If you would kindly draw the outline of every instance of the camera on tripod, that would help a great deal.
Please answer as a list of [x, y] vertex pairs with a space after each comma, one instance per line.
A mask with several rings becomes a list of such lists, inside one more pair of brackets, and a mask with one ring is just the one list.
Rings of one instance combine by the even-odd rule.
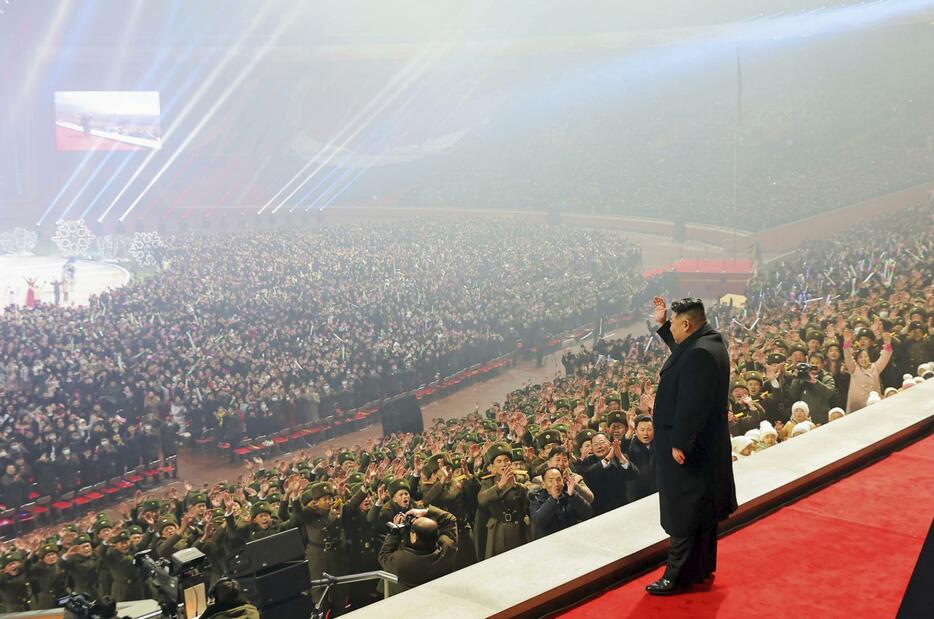
[[[208, 559], [198, 548], [187, 548], [174, 553], [170, 559], [153, 558], [151, 548], [134, 554], [134, 565], [143, 569], [147, 577], [147, 582], [156, 595], [164, 616], [193, 619], [207, 607], [207, 599], [205, 569]], [[179, 608], [183, 608], [185, 615], [180, 615]]]

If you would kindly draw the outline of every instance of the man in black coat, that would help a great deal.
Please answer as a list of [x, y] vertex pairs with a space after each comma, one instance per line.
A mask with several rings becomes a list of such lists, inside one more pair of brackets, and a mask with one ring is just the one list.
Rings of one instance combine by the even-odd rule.
[[633, 420], [634, 432], [626, 452], [629, 459], [637, 469], [637, 476], [626, 484], [629, 503], [651, 495], [658, 491], [655, 461], [656, 450], [654, 444], [654, 423], [651, 415], [639, 415]]
[[584, 479], [594, 496], [592, 507], [594, 517], [627, 504], [627, 482], [638, 477], [638, 470], [628, 459], [622, 449], [619, 442], [611, 442], [604, 433], [596, 433], [591, 440], [593, 454], [579, 462], [576, 470]]
[[728, 425], [729, 358], [722, 336], [707, 324], [704, 307], [700, 299], [684, 299], [673, 303], [671, 321], [664, 299], [654, 297], [654, 318], [661, 326], [657, 332], [673, 352], [662, 368], [655, 403], [655, 442], [658, 453], [656, 464], [658, 479], [661, 525], [671, 538], [666, 570], [661, 579], [647, 586], [649, 594], [670, 595], [686, 585], [703, 582], [712, 577], [716, 566], [717, 523], [727, 518], [737, 507], [732, 469], [731, 446]]

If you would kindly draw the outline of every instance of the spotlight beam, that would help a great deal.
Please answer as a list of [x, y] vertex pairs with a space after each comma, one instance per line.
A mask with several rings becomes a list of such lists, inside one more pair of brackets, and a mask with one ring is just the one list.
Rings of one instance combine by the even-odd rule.
[[[265, 2], [262, 14], [253, 20], [249, 29], [245, 30], [221, 61], [202, 83], [200, 87], [192, 96], [188, 103], [165, 133], [163, 137], [163, 142], [167, 142], [177, 131], [208, 91], [220, 77], [227, 66], [238, 54], [244, 43], [249, 38], [273, 7], [274, 2]], [[97, 221], [102, 222], [145, 169], [159, 151], [151, 151], [100, 216]], [[238, 85], [246, 73], [242, 69], [236, 81]], [[276, 32], [280, 34], [286, 21], [282, 21]], [[252, 68], [256, 62], [252, 62], [247, 65]], [[136, 205], [139, 201], [140, 197], [132, 204]], [[145, 194], [151, 184], [144, 190]], [[294, 16], [294, 9], [290, 17]], [[175, 160], [177, 153], [171, 160]], [[230, 91], [229, 87], [226, 92]]]
[[[153, 177], [138, 196], [118, 219], [121, 223], [137, 205], [165, 172], [184, 151], [219, 109], [252, 71], [259, 61], [264, 58], [272, 46], [291, 23], [296, 14], [303, 5], [296, 2], [290, 14], [281, 19], [276, 29], [270, 37], [267, 43], [256, 53], [228, 86], [207, 113], [201, 119], [162, 167]], [[226, 65], [235, 54], [229, 54], [222, 65]], [[267, 1], [264, 13], [268, 12], [273, 3]], [[262, 20], [258, 17], [253, 24], [253, 28]], [[252, 32], [251, 28], [244, 36]], [[239, 41], [236, 48], [240, 47]]]
[[[317, 162], [324, 152], [330, 149], [331, 153], [297, 186], [271, 211], [276, 212], [324, 167], [335, 155], [338, 150], [344, 147], [370, 123], [378, 115], [417, 79], [422, 75], [427, 67], [426, 59], [430, 56], [434, 44], [432, 43], [404, 66], [376, 96], [372, 99], [323, 147], [319, 151], [286, 185], [283, 190], [291, 184], [309, 168]], [[352, 128], [359, 118], [368, 112], [374, 106], [378, 106], [376, 110], [369, 114], [351, 133], [341, 144], [336, 147], [332, 145], [349, 129]], [[282, 190], [278, 194], [256, 213], [260, 214], [278, 198]]]

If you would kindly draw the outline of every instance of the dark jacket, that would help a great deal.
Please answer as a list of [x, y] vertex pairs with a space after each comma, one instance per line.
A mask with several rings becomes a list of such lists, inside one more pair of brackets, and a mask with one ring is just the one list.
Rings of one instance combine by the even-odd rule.
[[636, 476], [627, 482], [628, 501], [632, 502], [658, 492], [655, 460], [657, 448], [654, 441], [649, 445], [643, 444], [637, 437], [633, 437], [626, 452], [627, 457], [636, 468]]
[[591, 517], [593, 511], [590, 505], [578, 494], [569, 495], [565, 492], [557, 499], [552, 498], [543, 487], [529, 494], [529, 510], [531, 515], [533, 539], [537, 539], [571, 526]]
[[387, 535], [379, 554], [379, 562], [382, 568], [398, 577], [398, 590], [402, 591], [436, 579], [453, 571], [457, 550], [457, 521], [453, 515], [430, 505], [427, 517], [438, 522], [438, 540], [435, 548], [430, 551], [417, 550], [403, 543], [402, 536], [394, 529]]
[[821, 371], [816, 378], [816, 382], [812, 383], [796, 377], [791, 381], [787, 394], [791, 402], [802, 401], [808, 403], [811, 419], [818, 424], [826, 424], [828, 420], [828, 413], [831, 407], [831, 401], [836, 392], [834, 377], [826, 371]]
[[[660, 455], [656, 461], [660, 505], [661, 525], [670, 536], [690, 537], [703, 527], [709, 527], [729, 516], [737, 507], [731, 456], [731, 447], [727, 416], [730, 367], [728, 355], [722, 336], [706, 323], [679, 345], [675, 344], [668, 321], [657, 330], [659, 335], [673, 351], [661, 370], [655, 405], [655, 445]], [[685, 464], [678, 464], [672, 457], [672, 448], [678, 448], [685, 453]]]
[[627, 491], [627, 483], [638, 476], [638, 471], [635, 465], [630, 461], [628, 466], [624, 467], [614, 460], [610, 465], [604, 466], [602, 460], [595, 455], [591, 455], [580, 462], [577, 467], [577, 472], [584, 477], [585, 482], [595, 496], [592, 506], [594, 516], [602, 514], [622, 506], [628, 502]]
[[248, 603], [236, 603], [239, 605], [231, 607], [223, 605], [214, 604], [208, 607], [200, 619], [260, 619], [260, 615], [256, 607]]

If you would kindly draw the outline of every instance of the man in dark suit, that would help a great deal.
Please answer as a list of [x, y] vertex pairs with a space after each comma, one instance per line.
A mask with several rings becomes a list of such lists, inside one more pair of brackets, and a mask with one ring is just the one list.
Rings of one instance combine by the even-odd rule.
[[669, 321], [667, 305], [661, 297], [654, 297], [654, 319], [661, 325], [657, 332], [673, 352], [662, 368], [655, 403], [655, 441], [661, 524], [671, 538], [666, 570], [662, 578], [646, 587], [649, 594], [670, 595], [691, 584], [701, 584], [713, 577], [716, 565], [717, 523], [727, 518], [737, 507], [732, 470], [731, 447], [728, 425], [729, 358], [722, 336], [707, 323], [703, 303], [698, 299], [683, 299], [672, 303], [672, 315]]

